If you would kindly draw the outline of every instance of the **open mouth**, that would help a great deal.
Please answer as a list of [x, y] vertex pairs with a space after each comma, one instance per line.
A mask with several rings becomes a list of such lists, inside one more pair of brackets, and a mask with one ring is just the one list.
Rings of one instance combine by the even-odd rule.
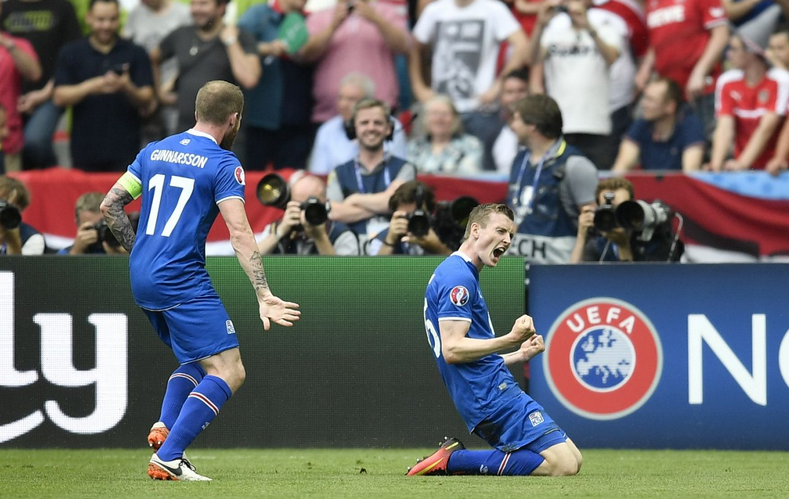
[[493, 253], [494, 257], [499, 258], [506, 252], [506, 248], [499, 247], [499, 248], [494, 249]]

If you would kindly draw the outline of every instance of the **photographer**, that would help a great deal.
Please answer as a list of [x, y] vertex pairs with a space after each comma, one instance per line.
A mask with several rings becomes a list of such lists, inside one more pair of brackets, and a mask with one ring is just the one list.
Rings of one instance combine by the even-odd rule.
[[23, 183], [13, 178], [5, 176], [0, 176], [0, 255], [43, 255], [46, 246], [43, 235], [31, 226], [21, 221], [21, 214], [30, 202], [30, 195]]
[[436, 209], [435, 195], [432, 190], [420, 181], [413, 180], [403, 184], [395, 190], [389, 201], [389, 208], [393, 212], [389, 227], [381, 232], [368, 243], [367, 250], [368, 255], [449, 255], [453, 252], [439, 237], [431, 225], [431, 215]]
[[[327, 200], [325, 183], [318, 177], [297, 170], [289, 180], [290, 199], [285, 208], [285, 213], [282, 219], [269, 225], [264, 229], [263, 237], [258, 243], [258, 248], [261, 254], [329, 255], [351, 256], [360, 254], [358, 238], [345, 224], [328, 220], [326, 210], [320, 213], [323, 223], [310, 224], [305, 208], [312, 204], [325, 206]], [[316, 212], [320, 212], [316, 205]]]
[[[632, 184], [624, 178], [612, 177], [600, 181], [595, 194], [599, 207], [585, 206], [578, 218], [578, 234], [571, 258], [571, 263], [591, 262], [668, 261], [679, 261], [685, 246], [672, 234], [668, 209], [661, 204], [656, 203], [651, 206], [660, 211], [663, 218], [650, 226], [645, 223], [641, 231], [625, 229], [618, 220], [622, 218], [620, 207], [623, 203], [634, 200], [634, 190]], [[613, 225], [609, 230], [600, 228]]]
[[61, 249], [56, 253], [60, 255], [104, 254], [123, 255], [128, 254], [107, 228], [100, 210], [100, 206], [105, 196], [102, 192], [89, 192], [80, 196], [75, 204], [75, 220], [78, 230], [72, 245]]

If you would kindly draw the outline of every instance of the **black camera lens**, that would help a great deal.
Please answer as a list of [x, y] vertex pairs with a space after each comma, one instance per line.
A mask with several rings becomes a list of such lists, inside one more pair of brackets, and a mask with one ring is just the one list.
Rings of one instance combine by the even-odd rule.
[[615, 209], [609, 205], [603, 205], [596, 209], [593, 222], [595, 229], [601, 232], [607, 232], [612, 230], [617, 227], [617, 219]]
[[257, 185], [256, 194], [259, 201], [266, 206], [273, 206], [284, 210], [289, 200], [290, 196], [288, 185], [284, 178], [280, 175], [275, 173], [271, 173], [264, 176]]
[[431, 226], [430, 217], [424, 210], [416, 210], [408, 216], [408, 231], [416, 237], [423, 237], [427, 235]]
[[304, 212], [305, 219], [310, 225], [315, 226], [323, 224], [327, 221], [329, 208], [327, 203], [322, 203], [317, 197], [309, 197], [301, 206], [301, 208]]
[[5, 229], [16, 229], [21, 223], [21, 214], [18, 208], [4, 201], [0, 201], [0, 226]]

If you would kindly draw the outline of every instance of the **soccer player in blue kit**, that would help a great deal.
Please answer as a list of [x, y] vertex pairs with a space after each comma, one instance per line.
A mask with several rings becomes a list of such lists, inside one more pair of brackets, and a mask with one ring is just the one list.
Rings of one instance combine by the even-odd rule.
[[[191, 129], [146, 146], [105, 197], [101, 209], [109, 227], [118, 240], [130, 253], [130, 277], [133, 296], [148, 317], [163, 342], [172, 349], [181, 366], [169, 378], [159, 421], [152, 428], [148, 439], [155, 452], [149, 462], [148, 474], [152, 479], [167, 480], [206, 481], [211, 479], [198, 474], [184, 455], [184, 450], [214, 418], [224, 404], [243, 383], [246, 375], [240, 356], [236, 331], [205, 269], [205, 245], [208, 232], [220, 212], [229, 230], [231, 242], [241, 266], [249, 277], [256, 292], [260, 317], [266, 330], [274, 323], [290, 327], [300, 316], [297, 303], [283, 302], [270, 291], [259, 252], [244, 209], [244, 172], [237, 158], [230, 150], [239, 128], [244, 104], [243, 94], [237, 86], [223, 81], [210, 81], [197, 94], [195, 109], [196, 125]], [[142, 194], [142, 203], [137, 235], [132, 231], [124, 206]]]
[[440, 372], [457, 409], [470, 431], [488, 442], [494, 450], [467, 450], [456, 438], [446, 438], [438, 450], [408, 470], [408, 475], [482, 474], [520, 476], [565, 476], [578, 474], [582, 463], [582, 456], [577, 448], [537, 402], [521, 390], [506, 366], [513, 363], [527, 361], [545, 350], [543, 338], [536, 334], [531, 317], [524, 315], [517, 319], [509, 333], [500, 337], [495, 336], [488, 310], [480, 290], [479, 274], [485, 266], [494, 267], [510, 245], [516, 229], [512, 211], [504, 204], [481, 204], [471, 212], [462, 246], [438, 266], [427, 286], [424, 310], [424, 317], [428, 338]]

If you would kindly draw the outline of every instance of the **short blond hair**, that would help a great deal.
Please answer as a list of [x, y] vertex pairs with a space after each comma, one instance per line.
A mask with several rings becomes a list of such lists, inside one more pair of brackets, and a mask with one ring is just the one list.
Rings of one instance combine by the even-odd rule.
[[196, 97], [195, 108], [198, 121], [209, 123], [215, 125], [223, 125], [232, 114], [238, 113], [240, 118], [243, 111], [244, 105], [244, 98], [242, 90], [237, 86], [222, 80], [214, 80], [208, 82], [200, 88]]
[[496, 203], [485, 203], [477, 206], [472, 210], [469, 216], [464, 237], [465, 240], [469, 237], [471, 230], [472, 223], [477, 223], [480, 227], [485, 228], [490, 218], [494, 214], [499, 213], [503, 214], [513, 221], [514, 221], [514, 213], [509, 207], [504, 204]]

